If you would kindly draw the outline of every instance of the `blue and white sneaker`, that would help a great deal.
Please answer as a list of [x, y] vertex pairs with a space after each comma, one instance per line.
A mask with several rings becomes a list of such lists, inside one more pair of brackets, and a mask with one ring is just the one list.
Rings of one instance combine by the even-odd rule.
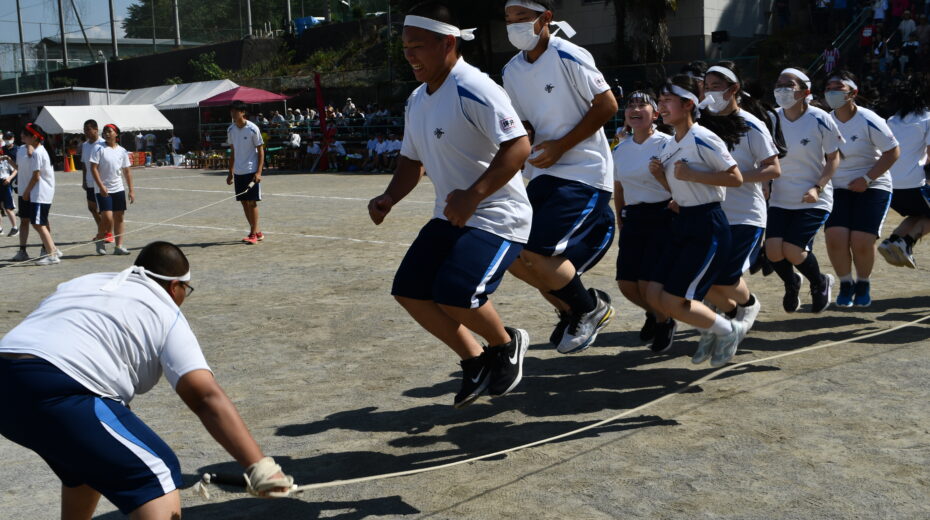
[[853, 302], [856, 307], [868, 307], [872, 301], [870, 294], [870, 282], [867, 280], [860, 280], [855, 283], [854, 292], [854, 297]]
[[838, 295], [836, 301], [836, 305], [839, 307], [853, 307], [853, 302], [854, 292], [855, 286], [854, 282], [848, 281], [841, 281]]

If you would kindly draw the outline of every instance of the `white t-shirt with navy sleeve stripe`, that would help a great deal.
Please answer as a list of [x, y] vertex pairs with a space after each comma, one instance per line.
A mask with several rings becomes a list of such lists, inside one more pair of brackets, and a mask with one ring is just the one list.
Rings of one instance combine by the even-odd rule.
[[257, 172], [259, 158], [257, 147], [264, 144], [259, 127], [250, 121], [246, 121], [246, 124], [240, 129], [234, 122], [229, 126], [227, 132], [227, 141], [233, 149], [234, 155], [234, 160], [233, 173], [236, 175], [246, 175], [253, 174]]
[[[858, 106], [856, 112], [850, 120], [843, 124], [834, 111], [830, 113], [844, 139], [840, 146], [843, 157], [835, 175], [832, 180], [834, 189], [848, 189], [848, 184], [868, 173], [879, 159], [883, 153], [898, 146], [898, 142], [885, 120], [869, 109]], [[891, 175], [887, 171], [870, 183], [869, 187], [886, 191], [892, 191]]]
[[703, 172], [715, 172], [726, 171], [737, 164], [722, 139], [711, 131], [695, 123], [681, 140], [671, 139], [664, 145], [659, 156], [665, 168], [666, 179], [671, 189], [672, 198], [682, 207], [688, 207], [724, 201], [726, 193], [725, 187], [680, 180], [674, 176], [675, 163], [684, 160], [691, 169]]
[[[764, 122], [745, 110], [740, 110], [735, 114], [742, 118], [749, 128], [731, 152], [738, 165], [740, 171], [744, 173], [757, 168], [766, 159], [779, 155], [771, 134]], [[726, 187], [726, 199], [721, 203], [730, 225], [750, 225], [758, 227], [765, 227], [767, 220], [766, 203], [761, 182], [744, 182], [739, 188]]]
[[636, 143], [632, 136], [619, 143], [613, 152], [614, 180], [620, 183], [623, 189], [624, 205], [633, 205], [643, 203], [656, 203], [669, 200], [672, 196], [652, 174], [649, 169], [650, 158], [660, 156], [662, 147], [673, 137], [660, 132], [656, 131], [640, 144]]
[[832, 117], [826, 112], [814, 106], [808, 106], [805, 112], [795, 121], [787, 120], [781, 107], [777, 111], [787, 149], [787, 155], [780, 159], [781, 175], [773, 181], [769, 205], [786, 209], [819, 209], [831, 212], [833, 199], [833, 182], [827, 183], [817, 202], [811, 203], [803, 202], [803, 197], [819, 180], [826, 162], [825, 156], [839, 150], [843, 137]]
[[138, 274], [130, 274], [128, 280], [113, 291], [101, 290], [118, 273], [98, 273], [79, 277], [64, 283], [34, 311], [0, 340], [0, 352], [28, 354], [45, 359], [93, 393], [128, 404], [135, 395], [145, 393], [155, 385], [163, 373], [173, 389], [184, 375], [194, 370], [209, 369], [198, 342], [180, 309], [171, 299], [165, 289], [150, 279]]
[[894, 189], [903, 189], [918, 188], [926, 184], [926, 180], [924, 167], [928, 158], [927, 150], [930, 145], [930, 112], [910, 113], [902, 118], [895, 114], [886, 122], [899, 143], [901, 150], [900, 158], [892, 165], [890, 171]]
[[[122, 146], [110, 147], [106, 145], [95, 148], [94, 155], [90, 158], [89, 163], [98, 165], [98, 172], [105, 187], [110, 194], [125, 191], [122, 173], [123, 168], [130, 168], [130, 162], [128, 153]], [[96, 194], [100, 194], [100, 188], [92, 179], [91, 184]]]
[[[527, 62], [524, 51], [513, 57], [503, 69], [503, 84], [521, 120], [529, 122], [535, 131], [534, 144], [562, 138], [576, 126], [590, 110], [594, 97], [610, 89], [589, 51], [560, 38], [551, 36], [547, 48], [534, 63]], [[548, 175], [567, 180], [581, 182], [601, 190], [612, 191], [612, 158], [608, 141], [602, 128], [564, 153], [557, 163], [544, 170], [527, 163], [523, 174], [531, 179], [541, 175]]]
[[19, 185], [25, 188], [35, 171], [40, 171], [38, 180], [33, 187], [30, 193], [30, 203], [52, 204], [55, 191], [55, 180], [54, 169], [47, 151], [43, 145], [36, 146], [32, 156], [29, 160], [29, 166], [25, 179], [20, 181]]
[[[440, 87], [433, 94], [428, 94], [426, 84], [420, 85], [408, 98], [405, 116], [404, 136], [400, 153], [407, 158], [422, 163], [435, 189], [434, 217], [443, 220], [446, 196], [452, 191], [468, 189], [485, 172], [498, 151], [500, 144], [527, 135], [525, 130], [504, 90], [486, 75], [460, 58]], [[479, 203], [476, 213], [467, 221], [466, 226], [484, 230], [509, 240], [524, 243], [528, 240], [532, 216], [532, 211], [521, 176], [516, 174], [503, 187]]]

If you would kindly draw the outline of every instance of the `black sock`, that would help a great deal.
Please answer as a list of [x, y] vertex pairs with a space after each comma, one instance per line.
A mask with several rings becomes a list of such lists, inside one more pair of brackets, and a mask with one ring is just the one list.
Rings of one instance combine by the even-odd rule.
[[730, 311], [728, 311], [724, 313], [729, 319], [735, 319], [737, 315], [738, 307], [733, 307], [735, 308]]
[[596, 308], [597, 302], [584, 286], [577, 273], [572, 280], [565, 286], [559, 289], [550, 291], [550, 293], [563, 301], [569, 305], [574, 313], [579, 314], [590, 312]]
[[895, 234], [891, 234], [888, 239], [889, 241], [893, 242], [901, 238], [899, 235]]
[[819, 264], [813, 252], [808, 252], [807, 256], [803, 262], [797, 266], [798, 271], [810, 281], [812, 287], [819, 287], [822, 282], [822, 275], [819, 266]]
[[777, 262], [771, 262], [775, 271], [785, 284], [794, 284], [795, 276], [793, 265], [788, 260], [784, 259]]
[[909, 235], [904, 235], [903, 239], [908, 247], [913, 247], [913, 245], [917, 242], [914, 238]]
[[737, 304], [741, 307], [750, 307], [754, 305], [756, 301], [756, 300], [753, 294], [750, 294], [749, 299], [744, 303], [740, 304], [739, 303]]

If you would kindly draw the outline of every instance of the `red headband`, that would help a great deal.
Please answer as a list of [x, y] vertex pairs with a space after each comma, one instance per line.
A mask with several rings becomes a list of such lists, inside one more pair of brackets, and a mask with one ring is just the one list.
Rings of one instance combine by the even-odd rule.
[[34, 129], [32, 123], [28, 123], [25, 127], [26, 130], [41, 142], [44, 139], [41, 133]]
[[117, 126], [113, 124], [106, 124], [105, 126], [104, 124], [104, 129], [108, 128], [108, 127], [113, 129], [116, 134], [119, 134], [120, 132]]

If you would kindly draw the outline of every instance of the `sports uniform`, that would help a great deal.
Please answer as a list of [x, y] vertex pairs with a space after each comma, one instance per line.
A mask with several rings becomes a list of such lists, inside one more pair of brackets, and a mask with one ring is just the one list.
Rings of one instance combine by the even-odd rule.
[[107, 144], [103, 138], [99, 137], [95, 142], [90, 143], [85, 140], [81, 146], [81, 161], [84, 166], [85, 193], [87, 201], [92, 201], [96, 203], [95, 183], [90, 165], [91, 159], [94, 155], [97, 149]]
[[121, 145], [114, 147], [104, 145], [96, 148], [89, 162], [98, 165], [98, 171], [102, 182], [107, 191], [107, 196], [101, 196], [100, 187], [92, 179], [98, 211], [125, 211], [128, 207], [122, 173], [123, 168], [130, 168], [128, 153]]
[[241, 129], [234, 123], [227, 128], [227, 141], [233, 149], [235, 158], [233, 167], [234, 181], [234, 187], [237, 201], [261, 201], [261, 183], [256, 183], [249, 189], [248, 184], [253, 181], [253, 176], [257, 173], [259, 160], [258, 147], [264, 144], [259, 128], [252, 121], [247, 121]]

